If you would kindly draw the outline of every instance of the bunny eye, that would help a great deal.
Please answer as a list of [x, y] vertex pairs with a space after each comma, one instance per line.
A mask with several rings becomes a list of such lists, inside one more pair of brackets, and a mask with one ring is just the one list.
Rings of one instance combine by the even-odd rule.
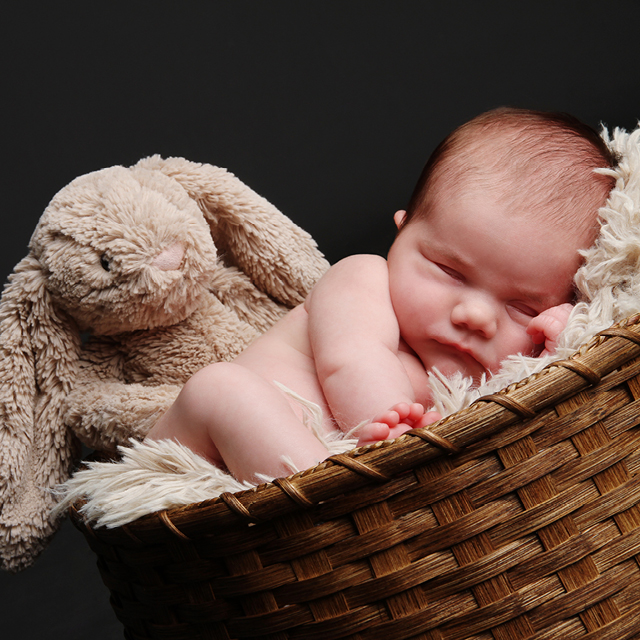
[[100, 261], [101, 266], [105, 271], [109, 272], [110, 270], [110, 263], [106, 256], [107, 255], [102, 255]]

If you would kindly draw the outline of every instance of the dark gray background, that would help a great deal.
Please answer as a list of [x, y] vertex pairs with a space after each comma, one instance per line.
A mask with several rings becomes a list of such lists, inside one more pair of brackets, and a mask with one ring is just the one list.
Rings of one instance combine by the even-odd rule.
[[[386, 252], [393, 235], [392, 213], [406, 204], [414, 182], [431, 150], [452, 128], [484, 110], [503, 104], [569, 111], [591, 124], [634, 128], [640, 113], [640, 3], [632, 0], [413, 1], [338, 0], [334, 1], [244, 0], [107, 1], [12, 3], [10, 13], [4, 8], [0, 44], [2, 71], [2, 200], [0, 246], [0, 276], [3, 280], [26, 251], [31, 231], [54, 193], [79, 174], [117, 164], [129, 165], [150, 154], [173, 155], [226, 167], [312, 233], [331, 262], [354, 252]], [[67, 523], [33, 568], [15, 576], [0, 573], [0, 616], [3, 638], [109, 640], [122, 637], [122, 629], [111, 611], [92, 556], [80, 534]]]

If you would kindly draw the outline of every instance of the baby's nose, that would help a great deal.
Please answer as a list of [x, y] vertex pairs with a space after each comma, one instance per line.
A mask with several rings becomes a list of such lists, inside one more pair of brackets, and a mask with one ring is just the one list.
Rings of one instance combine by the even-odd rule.
[[460, 301], [453, 307], [451, 315], [451, 320], [453, 324], [464, 327], [468, 330], [481, 333], [484, 337], [489, 338], [493, 337], [497, 330], [497, 320], [495, 312], [489, 301], [484, 300], [479, 297], [471, 297]]
[[185, 249], [184, 244], [180, 242], [175, 242], [159, 253], [151, 264], [153, 266], [164, 271], [169, 271], [178, 269], [180, 266], [184, 257]]

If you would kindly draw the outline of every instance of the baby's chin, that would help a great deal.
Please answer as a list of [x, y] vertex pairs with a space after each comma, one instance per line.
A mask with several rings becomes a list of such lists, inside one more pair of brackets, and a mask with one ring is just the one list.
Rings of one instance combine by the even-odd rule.
[[472, 379], [475, 386], [479, 385], [482, 381], [483, 377], [491, 375], [489, 371], [473, 357], [467, 354], [456, 354], [451, 356], [430, 358], [428, 363], [427, 370], [437, 369], [437, 371], [446, 377], [451, 377], [460, 373], [463, 377]]
[[544, 348], [544, 344], [539, 345], [533, 345], [529, 348], [522, 350], [516, 354], [512, 353], [505, 353], [492, 363], [488, 365], [488, 367], [484, 372], [487, 378], [489, 378], [499, 373], [503, 365], [508, 358], [513, 355], [519, 355], [527, 357], [532, 357], [536, 358], [539, 357]]

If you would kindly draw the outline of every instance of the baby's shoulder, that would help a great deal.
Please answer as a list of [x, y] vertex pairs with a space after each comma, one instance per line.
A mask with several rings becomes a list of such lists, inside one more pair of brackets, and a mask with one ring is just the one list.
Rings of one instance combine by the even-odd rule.
[[370, 270], [375, 271], [388, 272], [387, 260], [381, 256], [374, 254], [355, 254], [342, 259], [330, 269], [339, 269], [347, 271], [352, 271], [360, 273], [365, 273]]
[[324, 274], [305, 300], [305, 307], [315, 321], [319, 317], [327, 319], [337, 314], [344, 319], [346, 313], [359, 315], [381, 305], [389, 304], [389, 278], [386, 260], [380, 256], [360, 254], [345, 258], [334, 265]]
[[357, 288], [370, 283], [384, 283], [388, 282], [388, 268], [386, 259], [378, 255], [370, 254], [355, 254], [341, 260], [331, 267], [327, 280], [333, 283], [341, 283], [349, 288]]

